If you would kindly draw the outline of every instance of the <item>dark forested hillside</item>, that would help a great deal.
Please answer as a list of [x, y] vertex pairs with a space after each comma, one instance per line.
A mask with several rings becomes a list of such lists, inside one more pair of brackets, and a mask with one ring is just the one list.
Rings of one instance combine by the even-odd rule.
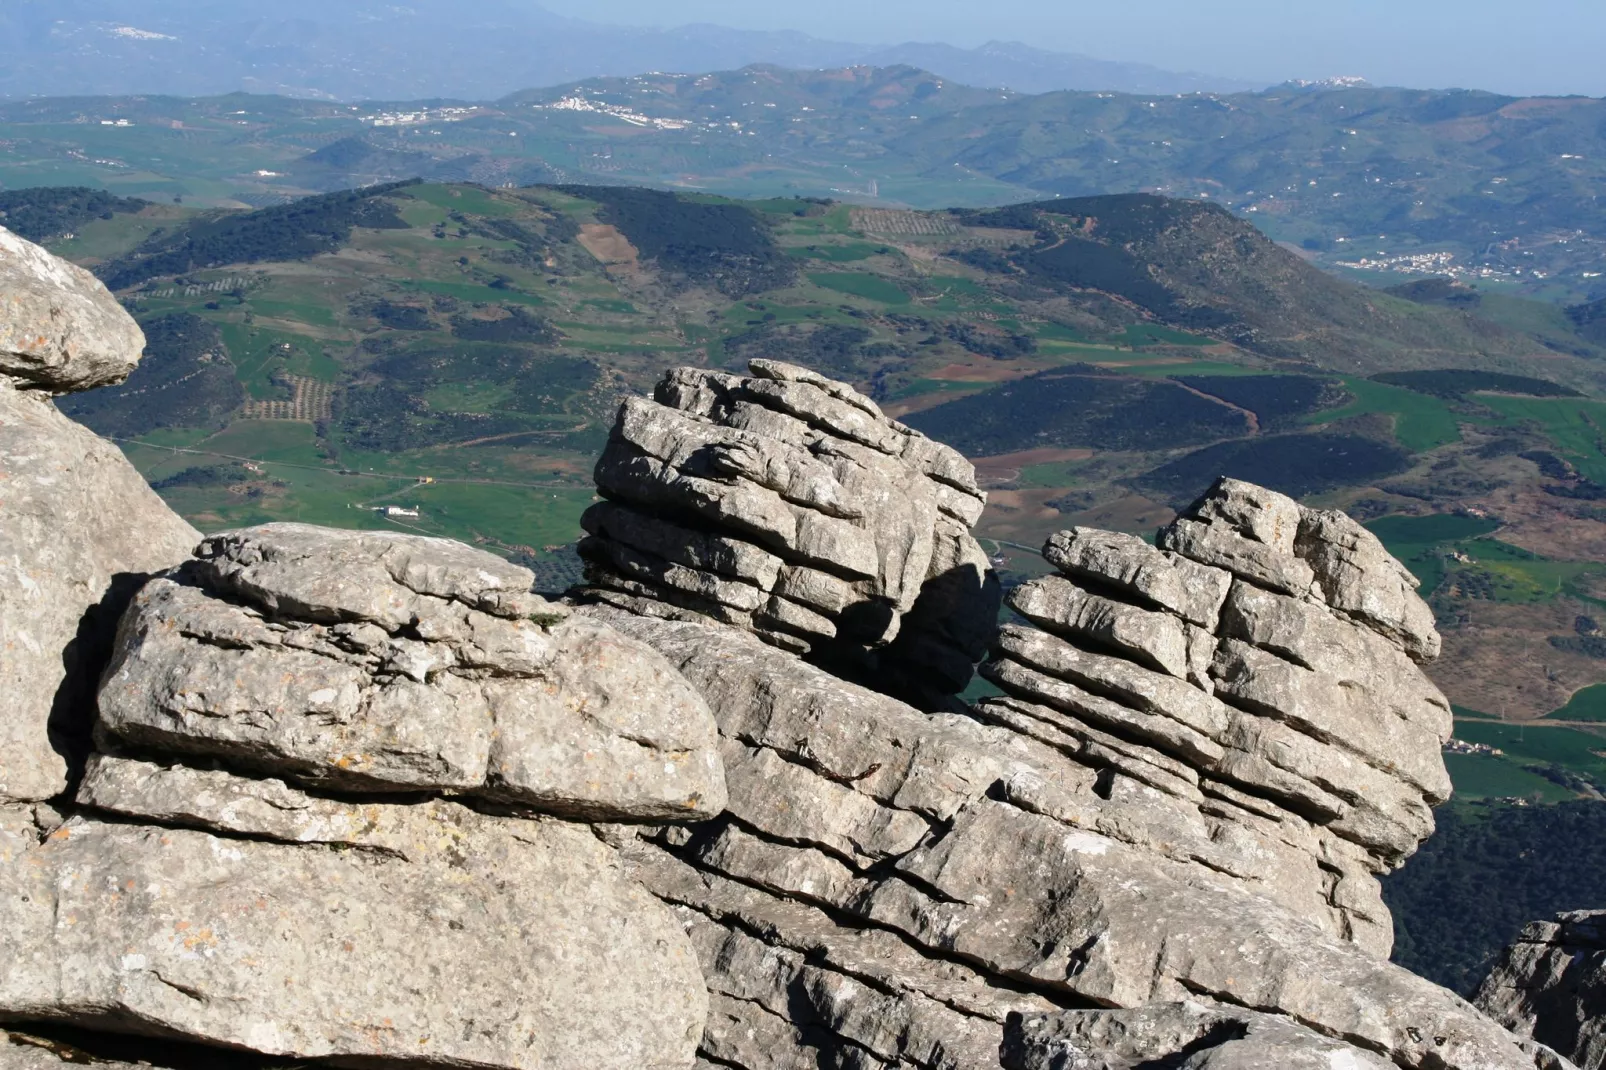
[[1470, 997], [1500, 951], [1528, 921], [1546, 919], [1558, 911], [1601, 907], [1606, 897], [1606, 806], [1592, 800], [1545, 806], [1453, 806], [1439, 810], [1437, 831], [1401, 871], [1384, 880], [1384, 897], [1394, 916], [1397, 935], [1394, 962]]
[[137, 212], [145, 207], [145, 202], [132, 198], [119, 197], [105, 191], [83, 187], [48, 187], [0, 191], [0, 225], [31, 241], [40, 242], [62, 237], [93, 219], [111, 219], [115, 214]]
[[229, 213], [199, 220], [182, 229], [153, 235], [133, 251], [103, 267], [101, 274], [111, 289], [132, 287], [157, 276], [176, 275], [202, 268], [276, 260], [294, 260], [336, 250], [349, 239], [353, 226], [383, 229], [405, 229], [392, 204], [381, 197], [406, 186], [405, 182], [308, 198], [247, 213]]

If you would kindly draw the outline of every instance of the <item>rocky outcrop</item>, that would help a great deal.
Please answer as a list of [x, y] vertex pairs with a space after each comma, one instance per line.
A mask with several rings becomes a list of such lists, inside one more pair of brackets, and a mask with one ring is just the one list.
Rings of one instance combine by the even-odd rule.
[[162, 502], [116, 448], [56, 411], [48, 395], [123, 379], [138, 362], [144, 342], [140, 329], [93, 276], [0, 229], [0, 638], [0, 802], [44, 800], [64, 792], [86, 747], [96, 683], [122, 608], [144, 577], [184, 559], [200, 536]]
[[146, 340], [137, 325], [93, 275], [0, 227], [0, 377], [24, 389], [57, 394], [121, 383], [139, 362]]
[[1606, 910], [1563, 912], [1550, 921], [1530, 923], [1507, 949], [1479, 989], [1474, 1001], [1479, 1007], [1519, 1035], [1532, 1038], [1566, 1055], [1585, 1070], [1606, 1068]]
[[1126, 773], [1137, 747], [1112, 733], [1055, 736], [1028, 716], [931, 714], [839, 679], [731, 628], [590, 610], [660, 650], [705, 694], [720, 723], [730, 794], [727, 815], [693, 830], [638, 837], [625, 851], [638, 876], [656, 895], [681, 908], [711, 990], [712, 1010], [702, 1054], [716, 1064], [748, 1067], [835, 1065], [958, 1068], [994, 1066], [1011, 1013], [1046, 1014], [1067, 1006], [1132, 1008], [1193, 998], [1280, 1015], [1314, 1032], [1408, 1068], [1533, 1067], [1535, 1058], [1514, 1037], [1449, 992], [1392, 965], [1341, 929], [1345, 903], [1369, 904], [1346, 886], [1338, 862], [1365, 876], [1364, 852], [1244, 789], [1222, 784], [1184, 798], [1185, 764], [1172, 761], [1172, 783], [1161, 788]]
[[1011, 591], [1008, 603], [1027, 623], [1005, 625], [985, 674], [1007, 694], [978, 704], [977, 716], [1048, 739], [1107, 749], [1114, 769], [1173, 798], [1212, 829], [1269, 838], [1279, 845], [1221, 865], [1337, 935], [1385, 958], [1392, 944], [1391, 923], [1374, 876], [1402, 862], [1433, 829], [1431, 809], [1451, 792], [1439, 749], [1452, 728], [1449, 704], [1413, 661], [1438, 649], [1430, 612], [1411, 587], [1412, 580], [1370, 533], [1343, 514], [1308, 510], [1280, 494], [1225, 479], [1150, 544], [1131, 536], [1075, 528], [1050, 538], [1044, 555], [1059, 571]]
[[0, 959], [0, 1069], [79, 1064], [258, 1067], [292, 1065], [674, 1070], [692, 1066], [710, 1002], [691, 943], [671, 911], [629, 875], [615, 846], [635, 828], [711, 818], [727, 798], [715, 723], [701, 695], [651, 648], [531, 594], [533, 574], [492, 555], [443, 540], [276, 525], [203, 538], [165, 508], [116, 450], [55, 412], [48, 393], [113, 378], [138, 358], [138, 331], [107, 294], [32, 246], [15, 253], [6, 235], [0, 266], [0, 557], [11, 581], [0, 590]]
[[772, 361], [753, 361], [748, 378], [686, 367], [668, 373], [652, 399], [626, 401], [595, 473], [604, 501], [581, 520], [589, 536], [580, 544], [593, 597], [637, 612], [669, 617], [692, 613], [749, 631], [767, 641], [928, 705], [963, 689], [987, 643], [999, 596], [985, 557], [968, 531], [985, 506], [971, 466], [957, 453], [884, 416], [870, 399], [805, 369]]
[[[759, 516], [747, 476], [712, 485], [726, 442], [754, 452], [771, 446], [729, 433], [746, 380], [675, 372], [659, 389], [660, 406], [627, 406], [598, 480], [612, 500], [592, 512], [593, 563], [626, 544], [699, 574], [677, 580], [592, 570], [585, 612], [659, 649], [704, 695], [718, 719], [730, 798], [725, 816], [694, 828], [641, 833], [621, 848], [642, 883], [681, 911], [710, 987], [711, 1011], [700, 1054], [709, 1065], [744, 1067], [880, 1067], [1395, 1066], [1439, 1070], [1566, 1066], [1555, 1054], [1517, 1038], [1451, 993], [1386, 962], [1392, 932], [1375, 877], [1405, 859], [1432, 829], [1431, 807], [1450, 793], [1439, 749], [1450, 728], [1450, 708], [1416, 664], [1437, 650], [1437, 634], [1408, 574], [1355, 522], [1247, 484], [1224, 481], [1151, 545], [1129, 536], [1077, 528], [1051, 538], [1043, 554], [1058, 572], [1018, 587], [1009, 598], [1020, 622], [1002, 628], [983, 672], [1004, 693], [970, 706], [904, 703], [898, 688], [849, 682], [821, 646], [772, 633], [751, 608], [687, 593], [707, 576], [761, 575], [752, 564], [759, 536], [731, 537], [731, 516]], [[869, 515], [842, 480], [807, 482], [802, 457], [746, 466], [798, 499], [804, 486], [843, 515]], [[672, 500], [661, 489], [691, 473], [705, 481]], [[705, 520], [670, 530], [661, 518], [700, 510]], [[664, 426], [698, 446], [654, 447]], [[755, 427], [770, 417], [749, 403], [740, 419]]]
[[209, 536], [185, 569], [143, 587], [125, 618], [100, 696], [99, 741], [106, 747], [213, 760], [334, 790], [373, 792], [451, 791], [566, 817], [608, 821], [702, 819], [721, 812], [726, 797], [713, 720], [702, 698], [653, 651], [533, 595], [530, 571], [460, 544], [408, 535], [333, 531], [292, 523]]
[[688, 1067], [707, 1015], [707, 996], [693, 951], [675, 918], [625, 872], [614, 849], [586, 821], [662, 822], [704, 819], [724, 809], [725, 787], [713, 718], [701, 696], [654, 650], [530, 593], [533, 574], [492, 555], [444, 540], [282, 524], [207, 537], [187, 564], [144, 585], [125, 615], [101, 690], [97, 747], [65, 812], [13, 807], [0, 867], [0, 923], [10, 935], [13, 966], [0, 981], [0, 1017], [162, 1036], [287, 1058], [509, 1068]]

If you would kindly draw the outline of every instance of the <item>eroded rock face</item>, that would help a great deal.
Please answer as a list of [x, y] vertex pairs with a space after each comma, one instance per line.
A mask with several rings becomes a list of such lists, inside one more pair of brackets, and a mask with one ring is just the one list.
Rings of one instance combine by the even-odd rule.
[[728, 627], [588, 610], [661, 651], [705, 694], [719, 721], [730, 790], [728, 815], [693, 829], [639, 838], [624, 849], [636, 874], [657, 896], [680, 908], [710, 987], [712, 1008], [702, 1051], [713, 1064], [754, 1068], [821, 1066], [995, 1067], [1011, 1013], [1041, 1016], [1075, 1004], [1135, 1008], [1190, 999], [1281, 1014], [1318, 1035], [1286, 1043], [1364, 1061], [1363, 1051], [1421, 1070], [1534, 1067], [1536, 1054], [1453, 994], [1382, 960], [1375, 932], [1388, 932], [1387, 912], [1376, 902], [1367, 850], [1246, 789], [1202, 776], [1189, 763], [1110, 728], [1059, 729], [1015, 699], [985, 704], [972, 715], [930, 714], [842, 680]]
[[1011, 592], [1010, 605], [1032, 624], [1005, 626], [985, 674], [1010, 696], [981, 703], [979, 716], [1026, 726], [1037, 734], [1089, 739], [1105, 733], [1124, 742], [1118, 769], [1148, 785], [1184, 798], [1227, 794], [1240, 807], [1301, 831], [1305, 864], [1276, 863], [1283, 874], [1280, 898], [1335, 934], [1386, 957], [1392, 928], [1374, 877], [1408, 857], [1433, 828], [1431, 808], [1451, 793], [1440, 749], [1452, 726], [1449, 704], [1413, 661], [1439, 649], [1430, 611], [1414, 591], [1414, 582], [1370, 534], [1343, 514], [1306, 510], [1284, 495], [1225, 479], [1149, 546], [1136, 538], [1078, 528], [1052, 537], [1044, 554], [1062, 573], [1032, 581]]
[[[16, 828], [0, 854], [0, 922], [7, 934], [7, 969], [0, 972], [0, 1012], [12, 1019], [68, 1021], [79, 1027], [172, 1036], [276, 1056], [397, 1061], [403, 1064], [535, 1068], [675, 1068], [689, 1066], [708, 1005], [695, 960], [673, 917], [621, 871], [613, 852], [585, 827], [561, 821], [485, 817], [453, 802], [345, 805], [303, 797], [288, 785], [213, 774], [207, 791], [188, 791], [194, 771], [144, 769], [145, 793], [123, 789], [110, 808], [121, 814], [213, 828], [228, 835], [156, 824], [108, 823], [82, 815], [51, 829]], [[84, 801], [93, 806], [106, 797], [108, 769], [101, 766], [99, 788], [86, 787]], [[307, 822], [289, 831], [279, 812], [309, 814]]]
[[1010, 1025], [1001, 1060], [1006, 1070], [1137, 1070], [1147, 1067], [1166, 1067], [1178, 1070], [1389, 1070], [1394, 1064], [1380, 1056], [1315, 1033], [1286, 1018], [1238, 1009], [1184, 1002], [1155, 1004], [1133, 1010], [1072, 1011], [1049, 1015], [1024, 1016]]
[[1568, 1056], [1585, 1070], [1606, 1068], [1606, 910], [1564, 912], [1548, 922], [1535, 922], [1525, 927], [1518, 940], [1509, 947], [1476, 993], [1475, 1004], [1519, 1035], [1532, 1038]]
[[139, 361], [145, 342], [142, 331], [95, 276], [0, 227], [0, 379], [8, 379], [21, 388], [59, 394], [119, 383], [127, 378]]
[[932, 705], [964, 687], [991, 634], [998, 592], [985, 557], [968, 531], [985, 505], [971, 466], [959, 454], [883, 416], [874, 403], [848, 387], [789, 364], [755, 360], [750, 378], [684, 367], [667, 374], [654, 398], [626, 401], [595, 474], [605, 502], [589, 510], [582, 522], [590, 536], [581, 544], [592, 596], [637, 612], [672, 617], [694, 612], [749, 631], [784, 649], [808, 654], [874, 681], [876, 686]]
[[0, 375], [0, 655], [0, 800], [45, 800], [66, 790], [73, 762], [81, 760], [93, 714], [95, 683], [107, 659], [119, 614], [143, 579], [186, 558], [201, 536], [162, 502], [117, 448], [65, 417], [42, 395], [23, 393]]
[[454, 791], [555, 814], [592, 820], [696, 820], [721, 812], [726, 796], [713, 719], [702, 698], [651, 649], [531, 594], [532, 574], [495, 556], [444, 540], [276, 524], [207, 538], [188, 567], [141, 589], [120, 629], [114, 660], [101, 689], [99, 735], [102, 746], [211, 759], [342, 791]]

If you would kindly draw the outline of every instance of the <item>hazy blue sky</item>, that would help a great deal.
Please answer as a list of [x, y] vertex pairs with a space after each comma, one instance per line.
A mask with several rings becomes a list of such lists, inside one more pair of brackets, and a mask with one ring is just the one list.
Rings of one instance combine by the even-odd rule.
[[1359, 74], [1379, 83], [1431, 87], [1459, 86], [1519, 93], [1581, 93], [1606, 97], [1606, 0], [1197, 0], [816, 0], [785, 4], [752, 0], [541, 0], [550, 10], [592, 20], [663, 26], [703, 21], [749, 29], [794, 29], [830, 39], [867, 42], [942, 41], [969, 47], [992, 39], [1019, 40], [1045, 48], [1264, 81]]

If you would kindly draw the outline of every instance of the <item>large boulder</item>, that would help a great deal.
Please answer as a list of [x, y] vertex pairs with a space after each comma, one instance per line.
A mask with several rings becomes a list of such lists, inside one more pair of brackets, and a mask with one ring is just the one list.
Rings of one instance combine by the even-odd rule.
[[119, 383], [127, 378], [139, 361], [145, 342], [141, 330], [95, 276], [0, 227], [0, 379], [7, 379], [25, 389], [59, 394]]
[[117, 448], [60, 414], [47, 395], [123, 379], [140, 358], [144, 338], [130, 317], [91, 276], [0, 229], [0, 638], [0, 800], [40, 800], [63, 792], [86, 745], [96, 681], [108, 655], [112, 633], [123, 606], [146, 576], [183, 560], [200, 536], [158, 498]]
[[754, 361], [747, 377], [688, 368], [671, 371], [658, 386], [654, 398], [626, 401], [595, 473], [604, 499], [581, 520], [589, 535], [580, 545], [591, 597], [641, 613], [670, 617], [707, 617], [752, 632], [774, 645], [809, 656], [884, 690], [933, 706], [964, 688], [990, 637], [999, 593], [985, 556], [969, 532], [985, 505], [971, 466], [959, 454], [884, 416], [870, 398], [804, 369], [772, 361]]
[[1550, 921], [1530, 923], [1505, 951], [1479, 989], [1474, 1000], [1479, 1007], [1520, 1035], [1530, 1037], [1568, 1056], [1585, 1070], [1602, 1070], [1606, 1065], [1606, 910], [1563, 912]]
[[124, 620], [100, 695], [100, 745], [204, 758], [339, 790], [392, 792], [453, 791], [567, 817], [616, 821], [676, 821], [712, 817], [724, 808], [725, 789], [714, 721], [703, 699], [652, 649], [530, 593], [534, 577], [528, 570], [462, 544], [411, 535], [341, 531], [296, 524], [272, 524], [208, 537], [187, 566], [142, 588]]

